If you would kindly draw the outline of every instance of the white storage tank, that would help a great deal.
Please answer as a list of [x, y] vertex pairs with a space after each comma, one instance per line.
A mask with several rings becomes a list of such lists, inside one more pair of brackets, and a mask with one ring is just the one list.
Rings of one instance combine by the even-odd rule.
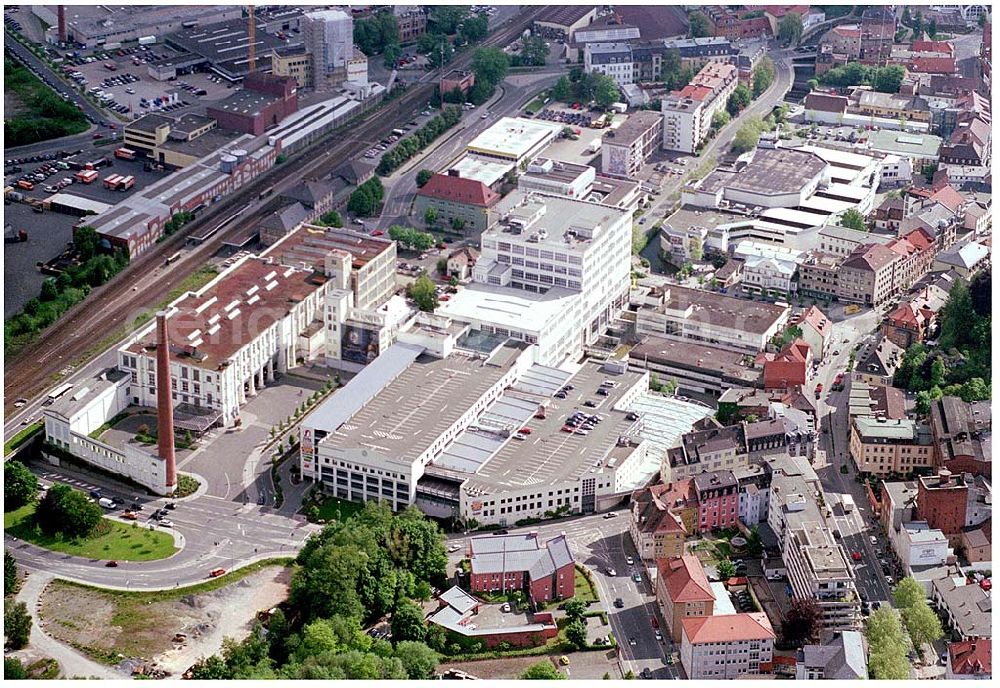
[[236, 169], [238, 165], [237, 158], [233, 155], [227, 154], [223, 154], [220, 159], [220, 170], [226, 174], [232, 174]]

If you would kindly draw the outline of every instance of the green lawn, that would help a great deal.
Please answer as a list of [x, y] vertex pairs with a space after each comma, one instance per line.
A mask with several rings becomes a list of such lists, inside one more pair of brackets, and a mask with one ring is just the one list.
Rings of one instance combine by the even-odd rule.
[[346, 520], [363, 509], [364, 505], [361, 503], [353, 502], [333, 497], [327, 497], [319, 508], [319, 519], [324, 521], [341, 520]]
[[32, 436], [43, 429], [44, 423], [39, 421], [24, 428], [7, 441], [4, 445], [4, 456], [8, 455], [28, 441]]
[[34, 526], [33, 519], [36, 505], [32, 504], [4, 514], [4, 528], [10, 535], [44, 548], [75, 556], [99, 560], [146, 561], [166, 558], [177, 552], [172, 535], [158, 531], [151, 531], [140, 526], [127, 525], [104, 518], [104, 524], [110, 529], [106, 533], [82, 540], [69, 540], [44, 534]]
[[577, 565], [575, 569], [575, 597], [587, 603], [598, 602], [599, 598], [596, 588], [592, 582], [586, 577], [581, 566]]

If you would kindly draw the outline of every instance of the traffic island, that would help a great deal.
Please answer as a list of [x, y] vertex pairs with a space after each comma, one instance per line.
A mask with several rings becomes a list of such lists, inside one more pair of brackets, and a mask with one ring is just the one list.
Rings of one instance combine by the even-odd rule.
[[128, 525], [104, 517], [89, 537], [70, 538], [61, 534], [51, 535], [43, 532], [35, 522], [37, 503], [32, 503], [4, 514], [4, 529], [8, 535], [45, 549], [93, 560], [150, 561], [168, 558], [178, 551], [172, 534], [144, 528], [134, 522]]

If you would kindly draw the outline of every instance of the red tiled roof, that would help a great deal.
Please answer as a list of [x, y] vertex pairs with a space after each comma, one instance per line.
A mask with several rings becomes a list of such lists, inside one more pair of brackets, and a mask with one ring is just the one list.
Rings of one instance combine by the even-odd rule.
[[832, 94], [817, 92], [809, 92], [805, 98], [804, 105], [807, 110], [816, 110], [826, 112], [845, 113], [849, 102], [846, 97]]
[[424, 187], [418, 190], [416, 194], [441, 200], [483, 207], [489, 207], [500, 200], [500, 195], [479, 181], [448, 175], [434, 174]]
[[684, 555], [680, 557], [664, 558], [657, 560], [658, 575], [662, 577], [669, 596], [674, 603], [681, 602], [714, 601], [715, 597], [700, 560], [695, 555]]
[[827, 316], [816, 306], [812, 306], [799, 317], [797, 323], [800, 327], [802, 323], [807, 323], [811, 326], [824, 337], [832, 331], [832, 324]]
[[954, 57], [929, 57], [919, 56], [910, 60], [906, 67], [912, 72], [924, 73], [953, 74], [956, 70], [956, 62]]
[[919, 250], [925, 250], [933, 245], [933, 238], [928, 235], [923, 229], [919, 228], [908, 233], [903, 237], [907, 240]]
[[906, 238], [898, 238], [886, 245], [889, 249], [903, 257], [907, 257], [916, 252], [917, 250]]
[[892, 325], [897, 326], [907, 325], [915, 327], [918, 323], [917, 315], [913, 308], [912, 304], [907, 303], [900, 306], [886, 316], [887, 319]]
[[956, 212], [960, 206], [964, 204], [965, 200], [959, 192], [954, 189], [950, 184], [936, 191], [931, 197], [931, 200], [942, 204], [952, 212]]
[[847, 25], [845, 26], [838, 26], [833, 28], [834, 32], [842, 36], [852, 38], [860, 38], [861, 34], [861, 30], [859, 26], [855, 25]]
[[913, 52], [942, 52], [950, 55], [954, 55], [954, 45], [947, 41], [916, 40], [911, 43], [910, 50]]
[[775, 639], [775, 633], [766, 615], [761, 612], [717, 616], [684, 618], [682, 621], [683, 633], [688, 637], [691, 644], [722, 643], [741, 641]]
[[991, 673], [991, 638], [950, 643], [948, 647], [953, 673], [964, 675], [984, 675], [988, 677]]

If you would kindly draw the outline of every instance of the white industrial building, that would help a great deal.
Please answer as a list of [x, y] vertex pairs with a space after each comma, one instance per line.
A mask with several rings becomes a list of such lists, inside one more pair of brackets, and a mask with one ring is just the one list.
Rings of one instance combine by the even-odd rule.
[[[481, 331], [437, 315], [424, 315], [398, 336], [400, 340], [303, 421], [300, 429], [302, 476], [321, 483], [334, 496], [354, 501], [383, 501], [398, 509], [413, 504], [432, 516], [505, 526], [527, 517], [540, 518], [555, 512], [589, 513], [611, 505], [658, 473], [661, 456], [641, 434], [644, 415], [634, 407], [648, 390], [648, 374], [627, 371], [626, 365], [589, 363], [561, 370], [536, 363], [532, 345]], [[599, 400], [586, 426], [567, 434], [565, 420], [583, 397]], [[568, 399], [558, 392], [571, 383], [574, 389]]]
[[512, 162], [517, 165], [537, 157], [546, 146], [558, 137], [562, 130], [561, 124], [532, 119], [503, 117], [495, 124], [481, 133], [468, 143], [466, 149], [470, 154]]
[[45, 439], [47, 443], [70, 453], [82, 461], [133, 481], [160, 495], [167, 494], [165, 461], [155, 453], [155, 445], [150, 452], [135, 444], [115, 444], [90, 436], [99, 428], [126, 409], [132, 401], [132, 392], [137, 385], [126, 372], [111, 368], [79, 384], [45, 409], [43, 415]]

